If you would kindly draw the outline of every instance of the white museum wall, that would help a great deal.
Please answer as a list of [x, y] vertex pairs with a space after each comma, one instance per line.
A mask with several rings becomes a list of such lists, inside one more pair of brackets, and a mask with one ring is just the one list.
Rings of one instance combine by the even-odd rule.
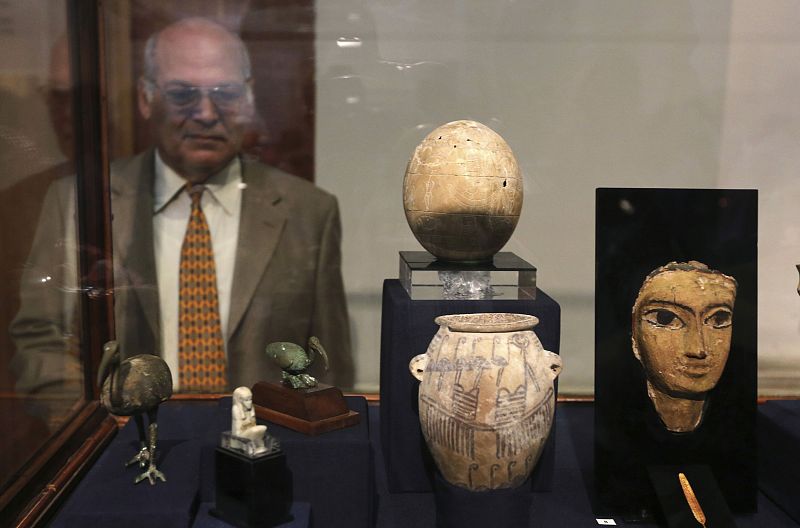
[[758, 305], [759, 393], [767, 395], [800, 394], [800, 298], [795, 290], [799, 279], [795, 264], [800, 264], [800, 225], [798, 211], [800, 200], [800, 47], [800, 10], [797, 2], [772, 0], [765, 2], [734, 2], [731, 19], [731, 39], [723, 110], [724, 118], [720, 156], [720, 182], [721, 186], [759, 188], [759, 301]]
[[[518, 228], [506, 248], [538, 266], [540, 286], [562, 306], [561, 353], [565, 363], [560, 386], [562, 393], [592, 394], [594, 367], [594, 198], [596, 186], [703, 188], [725, 186], [761, 189], [761, 285], [781, 296], [780, 317], [769, 316], [768, 290], [760, 289], [760, 393], [800, 393], [800, 352], [796, 347], [800, 320], [794, 268], [800, 231], [790, 224], [790, 182], [800, 131], [792, 80], [800, 75], [800, 50], [791, 31], [798, 21], [788, 2], [675, 1], [671, 2], [609, 1], [489, 2], [469, 0], [431, 2], [342, 0], [317, 3], [317, 184], [338, 195], [343, 218], [345, 279], [354, 338], [357, 390], [378, 390], [382, 281], [398, 274], [398, 250], [419, 250], [403, 214], [401, 188], [406, 163], [416, 145], [436, 126], [457, 119], [474, 119], [487, 124], [503, 136], [515, 152], [524, 175], [525, 201]], [[788, 273], [782, 263], [763, 260], [770, 253], [787, 258]], [[793, 253], [783, 252], [788, 238], [795, 242]], [[771, 223], [783, 234], [764, 233]], [[767, 211], [773, 199], [780, 212]], [[786, 174], [782, 184], [770, 176]]]

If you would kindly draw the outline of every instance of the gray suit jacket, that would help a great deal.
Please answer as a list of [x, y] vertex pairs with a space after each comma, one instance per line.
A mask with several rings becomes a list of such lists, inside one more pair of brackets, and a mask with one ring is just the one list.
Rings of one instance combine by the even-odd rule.
[[[263, 380], [280, 380], [280, 371], [264, 356], [265, 345], [273, 341], [290, 341], [306, 346], [309, 336], [318, 336], [331, 358], [331, 372], [324, 374], [319, 363], [310, 370], [324, 381], [348, 388], [352, 386], [353, 366], [350, 351], [349, 325], [341, 271], [341, 229], [336, 199], [308, 182], [255, 162], [244, 161], [241, 169], [244, 188], [227, 336], [230, 388]], [[146, 353], [160, 354], [160, 318], [153, 239], [154, 150], [114, 164], [111, 171], [112, 229], [113, 233], [116, 335], [125, 356]], [[18, 347], [14, 362], [21, 388], [50, 382], [49, 377], [57, 377], [68, 348], [64, 297], [69, 280], [63, 277], [63, 242], [57, 234], [65, 231], [53, 222], [69, 210], [69, 200], [74, 200], [69, 184], [50, 190], [26, 271], [29, 276], [21, 293], [22, 306], [10, 329]], [[52, 284], [40, 286], [37, 277], [50, 275]]]

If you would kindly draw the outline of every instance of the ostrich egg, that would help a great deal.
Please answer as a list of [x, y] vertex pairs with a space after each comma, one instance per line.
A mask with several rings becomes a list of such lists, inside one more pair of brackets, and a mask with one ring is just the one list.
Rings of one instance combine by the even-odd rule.
[[506, 244], [515, 229], [521, 212], [523, 197], [523, 184], [518, 164], [510, 148], [501, 136], [483, 124], [473, 121], [459, 120], [442, 125], [429, 134], [416, 148], [408, 164], [403, 185], [403, 204], [406, 217], [413, 234], [424, 248], [439, 259], [460, 262], [479, 262], [489, 260]]

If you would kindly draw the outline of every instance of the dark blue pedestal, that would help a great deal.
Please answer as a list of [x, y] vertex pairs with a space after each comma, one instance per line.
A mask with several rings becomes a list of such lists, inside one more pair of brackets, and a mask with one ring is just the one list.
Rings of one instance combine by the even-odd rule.
[[[311, 521], [311, 509], [310, 504], [303, 502], [293, 502], [289, 514], [289, 519], [285, 522], [276, 526], [275, 528], [309, 528], [312, 526]], [[213, 507], [213, 503], [201, 503], [194, 521], [191, 528], [231, 528], [230, 524], [213, 516], [209, 512]]]
[[800, 523], [800, 462], [797, 452], [800, 445], [800, 401], [770, 401], [760, 406], [758, 416], [759, 469], [759, 484], [764, 493], [798, 523]]
[[[560, 306], [543, 291], [537, 289], [536, 300], [524, 300], [496, 298], [491, 300], [412, 300], [398, 280], [390, 279], [384, 281], [381, 331], [380, 410], [381, 441], [386, 467], [389, 492], [427, 492], [432, 490], [434, 466], [420, 430], [417, 399], [419, 382], [409, 374], [408, 365], [410, 358], [425, 352], [438, 327], [433, 320], [440, 315], [463, 313], [504, 312], [529, 314], [538, 317], [541, 322], [534, 329], [545, 349], [558, 354], [560, 342]], [[548, 491], [552, 486], [555, 450], [555, 430], [547, 442], [531, 481], [533, 490]]]
[[532, 498], [530, 491], [530, 482], [525, 482], [520, 487], [476, 492], [455, 486], [447, 482], [437, 470], [433, 483], [436, 512], [436, 528], [515, 528], [527, 526]]

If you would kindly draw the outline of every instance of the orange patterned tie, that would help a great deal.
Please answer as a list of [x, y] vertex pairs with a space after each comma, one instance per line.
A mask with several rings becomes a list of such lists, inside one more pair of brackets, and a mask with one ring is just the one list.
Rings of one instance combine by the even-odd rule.
[[205, 188], [201, 185], [186, 185], [192, 202], [191, 213], [181, 251], [180, 269], [179, 318], [179, 374], [180, 392], [224, 392], [227, 388], [226, 361], [219, 314], [215, 264], [211, 238], [206, 218], [201, 207], [201, 198]]

